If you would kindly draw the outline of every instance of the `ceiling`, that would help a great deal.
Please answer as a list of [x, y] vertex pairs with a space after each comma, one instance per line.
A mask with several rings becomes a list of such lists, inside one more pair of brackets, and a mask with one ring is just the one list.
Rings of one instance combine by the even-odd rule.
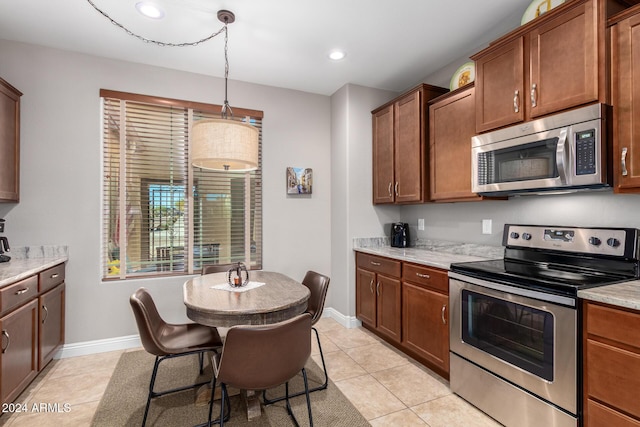
[[[190, 42], [202, 39], [219, 30], [223, 25], [217, 18], [217, 10], [228, 9], [236, 14], [236, 22], [229, 25], [229, 79], [329, 95], [348, 83], [400, 92], [422, 81], [425, 77], [469, 53], [484, 47], [488, 42], [516, 26], [531, 0], [270, 0], [151, 0], [165, 10], [165, 19], [156, 20], [142, 16], [135, 8], [136, 0], [92, 0], [95, 5], [134, 33], [149, 39], [172, 43]], [[224, 39], [222, 35], [195, 47], [164, 47], [142, 42], [111, 23], [85, 0], [1, 0], [0, 5], [0, 38], [100, 56], [220, 77], [224, 76]], [[339, 61], [330, 61], [326, 55], [335, 48], [345, 49], [347, 56]]]

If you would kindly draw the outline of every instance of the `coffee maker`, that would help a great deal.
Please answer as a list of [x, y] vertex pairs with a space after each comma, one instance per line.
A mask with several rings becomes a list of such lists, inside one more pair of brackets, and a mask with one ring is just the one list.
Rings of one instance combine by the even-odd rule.
[[[5, 251], [10, 251], [10, 249], [7, 237], [1, 236], [0, 237], [0, 262], [6, 262], [10, 261], [10, 257], [4, 254]], [[4, 219], [0, 219], [0, 233], [4, 233], [4, 229], [5, 221]]]

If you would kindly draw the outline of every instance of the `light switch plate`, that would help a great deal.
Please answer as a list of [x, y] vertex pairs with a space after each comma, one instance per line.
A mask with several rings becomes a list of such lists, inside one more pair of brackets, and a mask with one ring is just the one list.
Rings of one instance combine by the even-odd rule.
[[425, 226], [424, 219], [420, 218], [422, 219], [418, 219], [418, 230], [424, 230], [425, 228]]
[[482, 234], [492, 234], [492, 220], [490, 219], [483, 219], [482, 222]]

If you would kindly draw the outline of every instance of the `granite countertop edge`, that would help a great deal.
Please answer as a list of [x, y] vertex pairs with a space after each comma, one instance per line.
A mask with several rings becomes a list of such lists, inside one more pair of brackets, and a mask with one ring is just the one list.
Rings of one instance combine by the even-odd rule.
[[66, 246], [36, 246], [30, 247], [12, 248], [11, 252], [6, 254], [12, 257], [10, 262], [0, 263], [0, 287], [6, 286], [27, 278], [39, 273], [47, 269], [68, 261], [68, 250]]
[[604, 303], [629, 309], [640, 310], [640, 279], [632, 281], [592, 288], [578, 291], [578, 297], [585, 300], [596, 302]]

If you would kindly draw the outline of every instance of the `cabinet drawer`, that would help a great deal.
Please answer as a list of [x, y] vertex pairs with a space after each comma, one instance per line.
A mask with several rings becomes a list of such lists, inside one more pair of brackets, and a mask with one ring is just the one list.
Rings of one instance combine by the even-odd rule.
[[421, 265], [408, 263], [404, 263], [403, 269], [402, 280], [425, 286], [432, 289], [436, 290], [448, 295], [448, 276], [446, 271]]
[[640, 417], [640, 408], [637, 394], [640, 389], [640, 354], [620, 349], [595, 341], [587, 339], [586, 356], [587, 361], [586, 376], [587, 391], [588, 396], [636, 417]]
[[401, 274], [401, 262], [399, 261], [373, 255], [365, 254], [358, 252], [357, 255], [357, 267], [399, 278]]
[[586, 427], [599, 427], [603, 426], [612, 427], [640, 427], [640, 422], [627, 416], [589, 399], [587, 403], [587, 410]]
[[39, 273], [39, 292], [41, 293], [51, 289], [65, 280], [65, 264], [60, 264]]
[[3, 314], [25, 303], [35, 297], [38, 293], [37, 288], [38, 281], [37, 276], [33, 276], [0, 289], [0, 314]]
[[616, 341], [621, 343], [640, 348], [640, 314], [632, 312], [624, 311], [620, 309], [588, 303], [587, 306], [587, 333], [591, 335], [595, 335]]

